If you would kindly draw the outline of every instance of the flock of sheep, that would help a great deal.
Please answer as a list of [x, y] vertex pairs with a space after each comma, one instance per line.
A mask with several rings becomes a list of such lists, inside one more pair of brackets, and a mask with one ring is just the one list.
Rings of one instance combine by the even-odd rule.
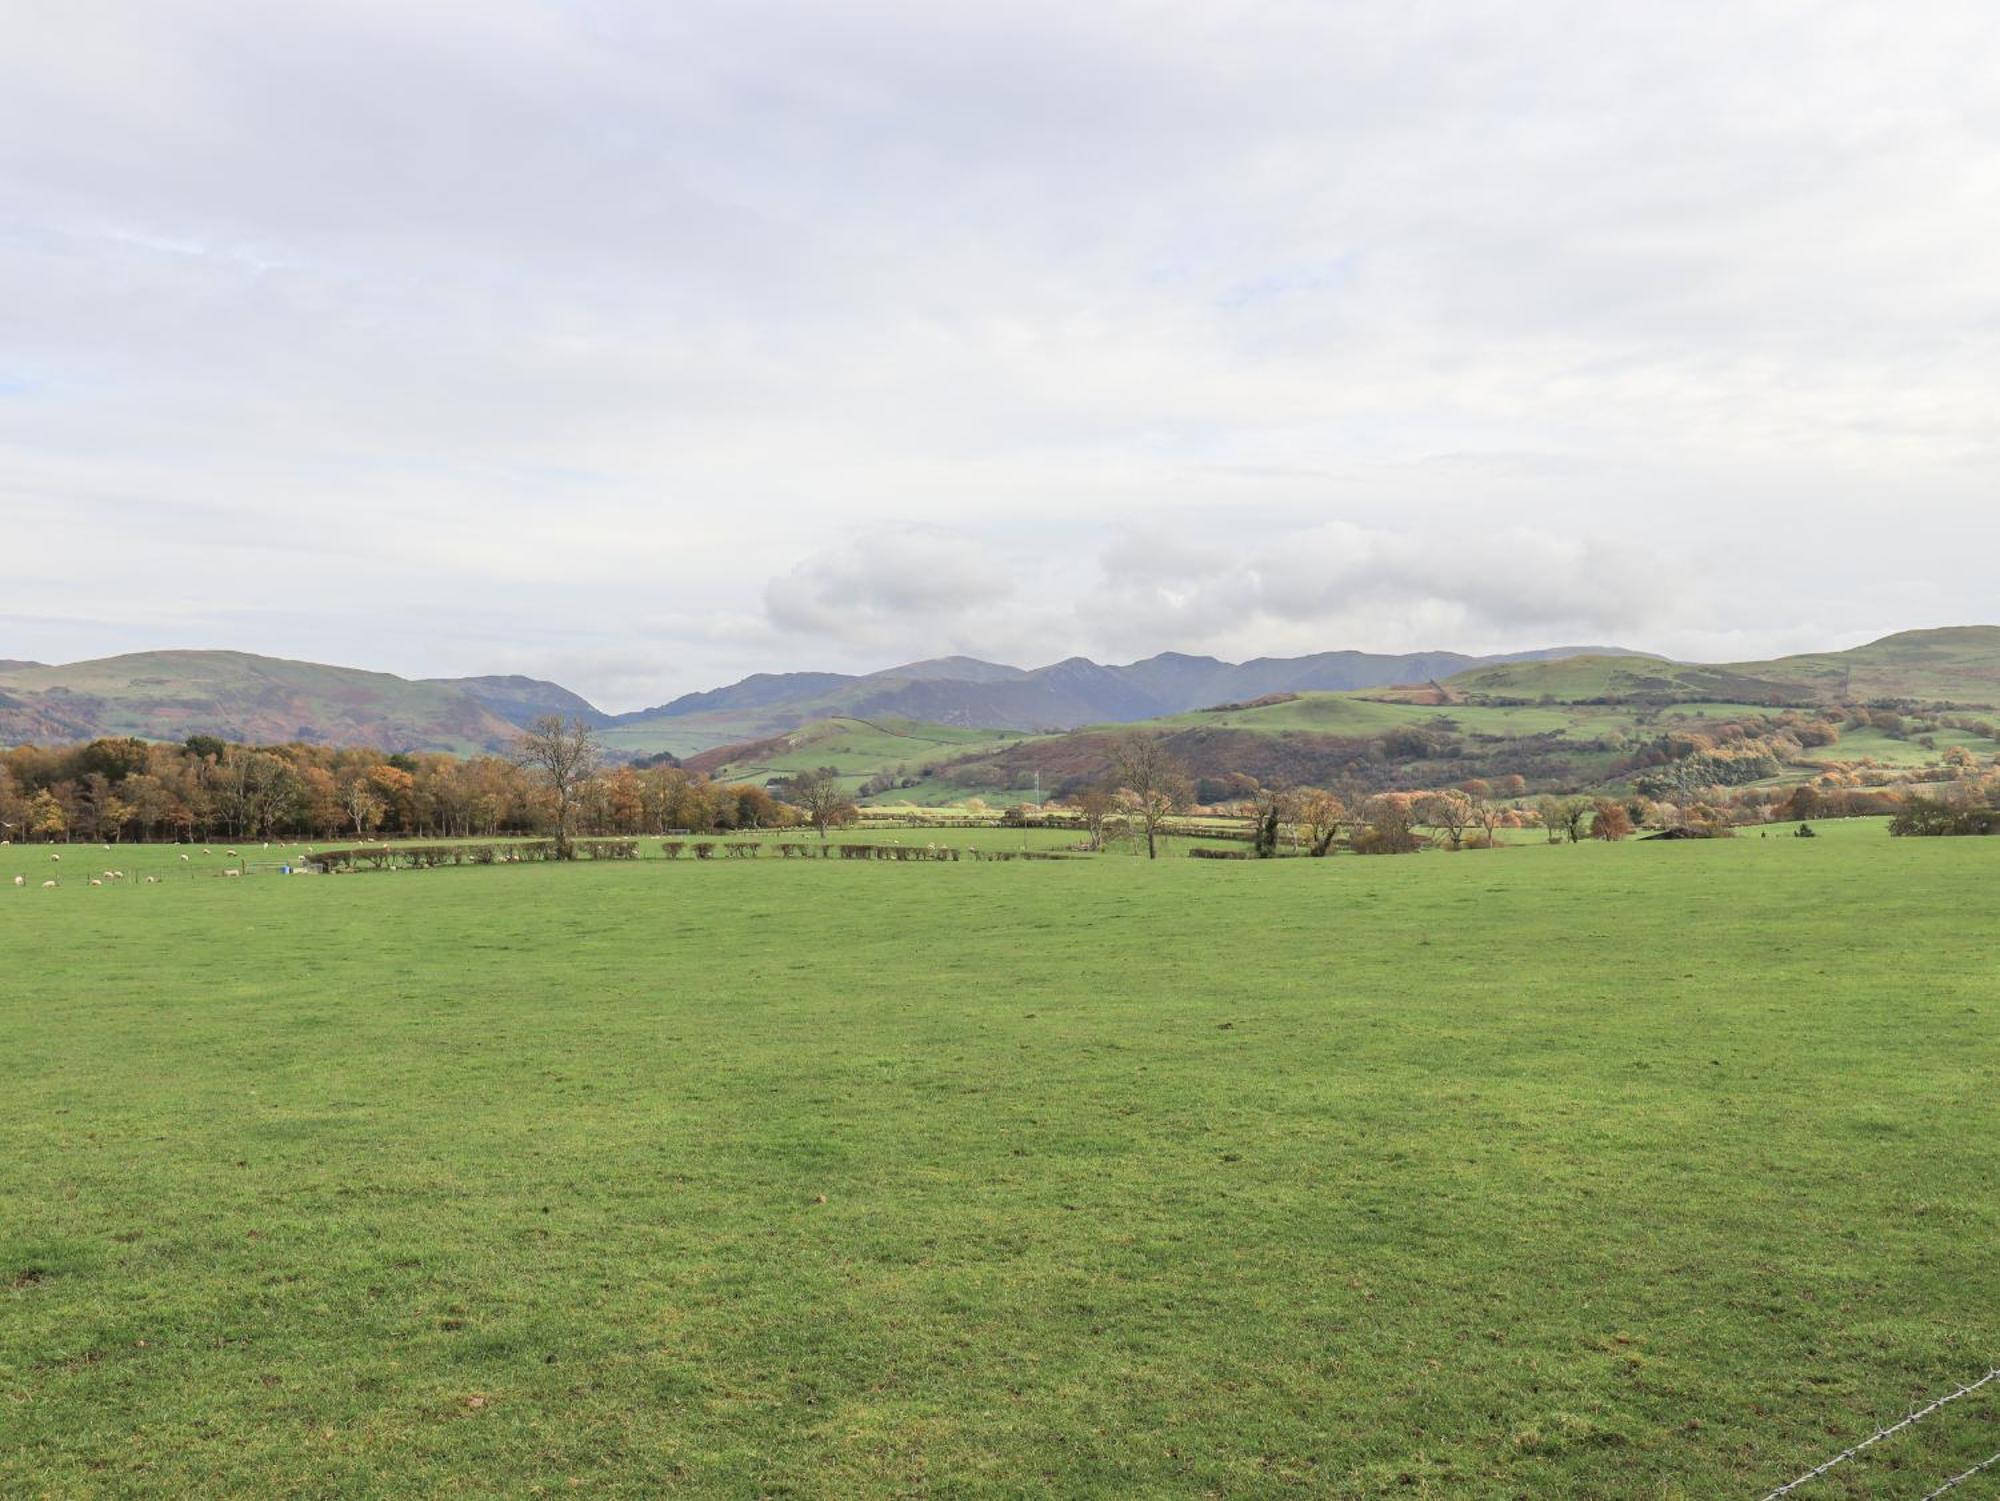
[[[88, 877], [88, 887], [101, 887], [126, 880], [126, 874], [122, 870], [106, 869], [99, 875]], [[243, 866], [239, 864], [216, 872], [220, 878], [240, 878], [243, 874]], [[12, 885], [17, 888], [23, 888], [30, 884], [26, 874], [15, 874], [12, 879]], [[42, 890], [57, 889], [61, 883], [57, 877], [40, 882]], [[160, 876], [150, 874], [143, 877], [143, 883], [149, 885], [160, 884]], [[240, 860], [239, 851], [228, 847], [223, 852], [227, 858]], [[48, 857], [51, 863], [60, 864], [63, 857], [61, 852], [51, 852]], [[178, 857], [181, 863], [191, 863], [191, 855], [181, 852]], [[205, 846], [200, 854], [211, 857], [215, 851]], [[10, 847], [12, 840], [0, 840], [0, 848]], [[109, 853], [113, 847], [105, 843], [103, 850]], [[261, 848], [268, 851], [271, 846], [267, 841]], [[311, 854], [311, 846], [306, 846], [305, 853]]]

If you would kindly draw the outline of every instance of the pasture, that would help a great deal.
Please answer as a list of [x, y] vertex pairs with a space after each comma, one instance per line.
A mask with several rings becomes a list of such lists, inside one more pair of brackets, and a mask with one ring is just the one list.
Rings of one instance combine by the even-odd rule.
[[[5, 1495], [1232, 1495], [1752, 1499], [2000, 1359], [2000, 1133], [1995, 1132], [2000, 841], [1892, 839], [1862, 822], [1792, 837], [1248, 863], [1112, 858], [1026, 864], [647, 860], [232, 881], [198, 876], [171, 849], [65, 850], [61, 890], [0, 888], [0, 1485]], [[1914, 1497], [2000, 1447], [2000, 1391], [1989, 1387], [1798, 1492], [1799, 1497]], [[84, 887], [98, 864], [166, 881]], [[12, 848], [9, 865], [39, 879], [47, 852]]]

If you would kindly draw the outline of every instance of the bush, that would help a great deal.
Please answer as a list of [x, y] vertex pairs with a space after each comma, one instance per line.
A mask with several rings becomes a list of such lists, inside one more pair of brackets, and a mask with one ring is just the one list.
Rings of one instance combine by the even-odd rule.
[[682, 840], [662, 841], [661, 848], [663, 856], [668, 859], [678, 859], [686, 846]]

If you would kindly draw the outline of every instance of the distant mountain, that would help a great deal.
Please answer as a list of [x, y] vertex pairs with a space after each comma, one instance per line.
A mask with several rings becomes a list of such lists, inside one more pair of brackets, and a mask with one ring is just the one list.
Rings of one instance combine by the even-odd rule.
[[1166, 652], [1131, 664], [1103, 665], [1079, 656], [1030, 671], [958, 656], [919, 662], [862, 676], [826, 673], [759, 674], [727, 687], [681, 697], [666, 705], [609, 720], [611, 743], [626, 750], [667, 748], [687, 754], [787, 732], [829, 717], [890, 718], [972, 728], [1059, 730], [1094, 724], [1131, 722], [1276, 692], [1352, 690], [1431, 680], [1481, 666], [1586, 654], [1639, 656], [1619, 648], [1579, 647], [1481, 657], [1445, 652], [1394, 655], [1341, 651], [1291, 659], [1263, 658], [1238, 665], [1210, 657]]
[[515, 736], [515, 727], [462, 689], [373, 672], [223, 651], [161, 651], [52, 666], [0, 668], [0, 744], [79, 740], [112, 734], [173, 741], [198, 732], [253, 744], [300, 740], [333, 745], [369, 745], [395, 750], [479, 751], [503, 749]]
[[581, 696], [553, 682], [517, 675], [418, 680], [432, 685], [462, 690], [497, 716], [517, 726], [526, 727], [539, 717], [552, 714], [576, 719], [600, 727], [615, 720]]

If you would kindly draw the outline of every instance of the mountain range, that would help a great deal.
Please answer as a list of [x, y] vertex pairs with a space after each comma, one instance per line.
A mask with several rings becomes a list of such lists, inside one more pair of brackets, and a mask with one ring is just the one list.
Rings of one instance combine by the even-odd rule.
[[608, 714], [562, 685], [530, 677], [501, 675], [410, 680], [390, 674], [226, 651], [179, 650], [136, 653], [57, 666], [0, 658], [0, 744], [71, 741], [109, 734], [176, 740], [198, 732], [249, 743], [290, 741], [460, 752], [503, 749], [533, 718], [551, 713], [580, 718], [602, 730], [614, 751], [633, 755], [694, 751], [780, 731], [833, 714], [897, 717], [951, 725], [1029, 730], [1134, 721], [1220, 701], [1283, 691], [1365, 688], [1428, 679], [1476, 668], [1602, 652], [1603, 648], [1574, 648], [1480, 657], [1444, 652], [1395, 656], [1342, 651], [1237, 664], [1171, 653], [1111, 667], [1077, 657], [1032, 671], [960, 656], [922, 661], [867, 675], [812, 672], [761, 674], [630, 714]]
[[1031, 731], [1131, 722], [1283, 694], [1414, 687], [1447, 701], [1611, 698], [1766, 703], [1919, 698], [1988, 706], [2000, 701], [2000, 628], [1979, 626], [1905, 632], [1850, 650], [1735, 664], [1688, 664], [1614, 647], [1563, 647], [1479, 657], [1447, 651], [1396, 655], [1343, 651], [1235, 663], [1172, 652], [1111, 666], [1077, 656], [1032, 670], [963, 657], [932, 658], [865, 675], [818, 672], [765, 673], [630, 713], [608, 714], [562, 685], [521, 675], [423, 679], [225, 651], [157, 651], [53, 666], [0, 658], [0, 744], [71, 741], [109, 734], [176, 740], [198, 732], [249, 743], [291, 741], [466, 753], [505, 749], [529, 721], [548, 712], [581, 718], [597, 727], [615, 755], [690, 754], [779, 734], [831, 717], [897, 720], [967, 728]]

